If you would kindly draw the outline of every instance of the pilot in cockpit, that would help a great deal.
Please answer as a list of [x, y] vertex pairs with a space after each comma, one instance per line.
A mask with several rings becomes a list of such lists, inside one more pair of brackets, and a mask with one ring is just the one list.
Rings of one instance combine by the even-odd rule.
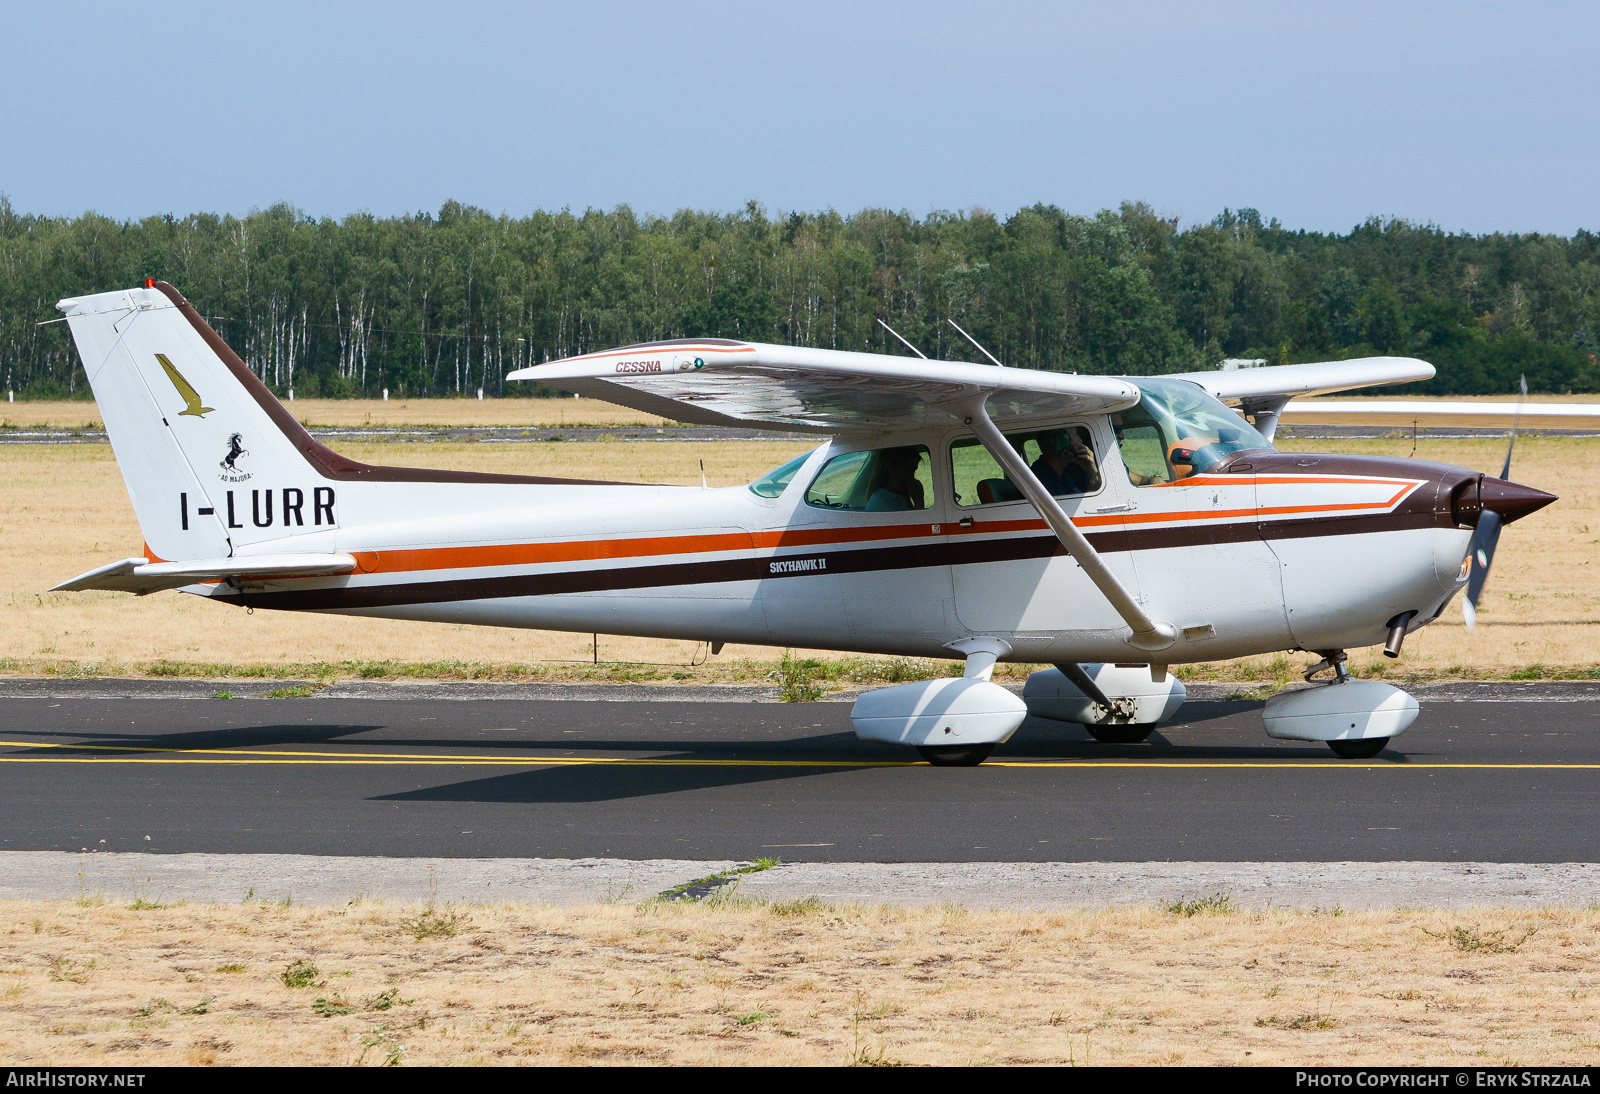
[[924, 490], [916, 475], [924, 450], [917, 446], [906, 446], [880, 450], [877, 455], [865, 510], [871, 512], [906, 511], [925, 508]]

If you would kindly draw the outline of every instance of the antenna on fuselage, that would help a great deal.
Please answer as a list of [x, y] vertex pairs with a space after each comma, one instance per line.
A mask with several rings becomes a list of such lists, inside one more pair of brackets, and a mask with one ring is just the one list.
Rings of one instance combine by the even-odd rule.
[[926, 354], [924, 354], [891, 327], [883, 320], [880, 318], [876, 320], [885, 329], [921, 359], [927, 360]]
[[965, 338], [985, 355], [998, 367], [1004, 367], [1002, 363], [975, 339], [952, 319], [947, 316], [947, 322]]

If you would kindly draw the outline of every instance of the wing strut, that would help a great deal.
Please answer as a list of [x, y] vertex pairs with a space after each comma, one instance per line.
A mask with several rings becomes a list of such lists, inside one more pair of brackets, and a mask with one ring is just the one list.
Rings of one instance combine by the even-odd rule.
[[1152, 621], [1105, 563], [989, 417], [984, 395], [970, 401], [968, 421], [982, 443], [1048, 524], [1067, 551], [1134, 632], [1124, 640], [1142, 651], [1153, 652], [1169, 648], [1176, 640], [1177, 630], [1171, 623]]

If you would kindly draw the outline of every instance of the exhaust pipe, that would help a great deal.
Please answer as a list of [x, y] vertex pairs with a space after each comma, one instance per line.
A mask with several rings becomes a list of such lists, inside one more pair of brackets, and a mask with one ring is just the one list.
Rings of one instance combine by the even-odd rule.
[[1418, 614], [1416, 610], [1410, 610], [1394, 617], [1387, 624], [1389, 631], [1387, 641], [1384, 648], [1384, 654], [1391, 658], [1397, 658], [1400, 654], [1410, 621]]

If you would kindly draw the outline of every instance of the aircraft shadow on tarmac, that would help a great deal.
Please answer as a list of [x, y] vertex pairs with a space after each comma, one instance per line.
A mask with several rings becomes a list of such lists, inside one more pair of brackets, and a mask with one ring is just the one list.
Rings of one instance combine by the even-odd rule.
[[194, 750], [218, 750], [232, 748], [258, 748], [279, 745], [316, 745], [386, 728], [376, 724], [347, 724], [313, 725], [288, 725], [235, 726], [177, 733], [84, 731], [68, 729], [48, 731], [7, 729], [6, 735], [40, 740], [41, 744], [50, 744], [52, 754], [70, 752], [74, 746], [99, 752], [107, 748]]
[[373, 796], [367, 800], [386, 802], [457, 802], [523, 804], [566, 804], [593, 803], [830, 776], [861, 774], [863, 769], [825, 766], [825, 761], [815, 766], [780, 767], [752, 765], [661, 767], [602, 764], [541, 769], [468, 780], [399, 793]]
[[[391, 802], [461, 802], [515, 804], [570, 804], [603, 802], [687, 792], [793, 782], [800, 779], [860, 777], [887, 773], [886, 769], [833, 765], [880, 761], [898, 764], [915, 762], [909, 751], [867, 749], [849, 735], [832, 734], [805, 740], [805, 751], [775, 745], [732, 753], [725, 743], [678, 747], [665, 759], [723, 761], [718, 763], [655, 766], [605, 762], [588, 765], [564, 765], [463, 780], [397, 793], [373, 796], [367, 800]], [[1094, 761], [1308, 761], [1340, 763], [1320, 746], [1176, 745], [1157, 734], [1139, 745], [1106, 745], [1087, 738], [1080, 741], [1022, 742], [1022, 747], [997, 750], [993, 760]], [[896, 776], [935, 780], [946, 790], [954, 781], [1003, 777], [997, 769], [896, 768]], [[576, 742], [567, 737], [566, 748], [589, 752], [617, 747], [615, 742]], [[800, 761], [797, 766], [777, 766], [762, 761]], [[1404, 756], [1386, 750], [1383, 759], [1403, 761]], [[653, 745], [659, 756], [661, 741]]]

